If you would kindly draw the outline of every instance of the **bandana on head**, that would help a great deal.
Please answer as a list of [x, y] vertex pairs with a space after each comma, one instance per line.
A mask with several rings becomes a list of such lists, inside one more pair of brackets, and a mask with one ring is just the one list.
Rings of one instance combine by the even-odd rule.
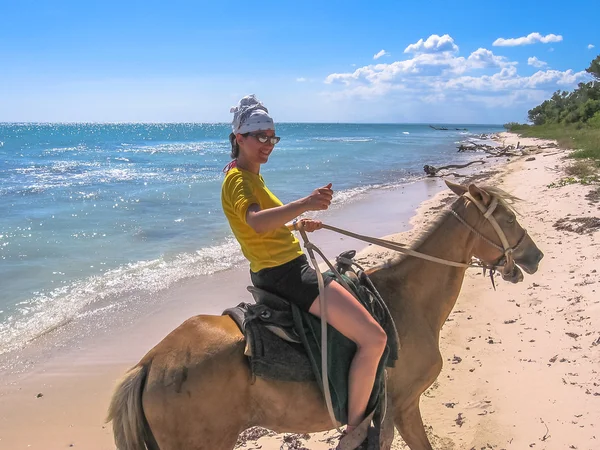
[[275, 130], [273, 119], [269, 116], [267, 108], [256, 98], [254, 94], [252, 94], [242, 98], [237, 106], [230, 109], [230, 112], [234, 114], [232, 125], [233, 134], [243, 134], [263, 130]]

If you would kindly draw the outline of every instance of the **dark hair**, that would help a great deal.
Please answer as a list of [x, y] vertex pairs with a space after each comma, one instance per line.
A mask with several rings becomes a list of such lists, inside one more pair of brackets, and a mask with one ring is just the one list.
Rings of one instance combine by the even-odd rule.
[[[237, 142], [236, 136], [233, 132], [229, 134], [229, 139], [231, 146], [231, 153], [230, 155], [232, 159], [234, 159], [238, 158], [239, 154], [239, 145]], [[244, 137], [249, 137], [247, 136], [251, 133], [242, 133], [241, 135]]]
[[239, 146], [236, 139], [236, 135], [232, 132], [229, 136], [229, 140], [231, 144], [231, 153], [230, 155], [232, 159], [236, 159], [239, 155]]

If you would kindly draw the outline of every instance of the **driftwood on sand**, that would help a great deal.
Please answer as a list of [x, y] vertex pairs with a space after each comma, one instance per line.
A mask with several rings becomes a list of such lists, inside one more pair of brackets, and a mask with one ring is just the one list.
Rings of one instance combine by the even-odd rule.
[[494, 146], [482, 143], [467, 142], [469, 143], [463, 143], [458, 146], [458, 152], [482, 151], [488, 154], [487, 158], [496, 157], [516, 157], [525, 156], [547, 148], [552, 148], [552, 146], [547, 144], [542, 146], [521, 146], [519, 141], [516, 146], [514, 145], [508, 145]]
[[426, 175], [431, 177], [442, 176], [447, 176], [451, 175], [455, 177], [463, 177], [467, 175], [462, 175], [455, 172], [452, 172], [438, 175], [438, 172], [449, 169], [455, 169], [464, 168], [476, 163], [485, 164], [485, 160], [476, 160], [465, 164], [452, 164], [444, 166], [437, 168], [434, 166], [428, 165], [424, 165], [423, 169]]

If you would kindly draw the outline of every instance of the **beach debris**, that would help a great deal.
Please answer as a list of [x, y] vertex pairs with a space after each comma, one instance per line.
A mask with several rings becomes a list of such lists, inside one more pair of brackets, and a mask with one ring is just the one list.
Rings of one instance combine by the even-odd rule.
[[458, 356], [454, 355], [453, 359], [452, 360], [452, 364], [457, 364], [461, 362], [462, 362], [462, 358]]
[[443, 403], [444, 406], [448, 408], [454, 408], [454, 406], [458, 403], [454, 402], [446, 402], [448, 403]]
[[273, 436], [277, 434], [270, 430], [260, 427], [256, 426], [247, 429], [240, 434], [237, 442], [235, 448], [237, 448], [247, 444], [248, 441], [256, 441], [262, 437], [266, 435]]
[[525, 161], [533, 161], [537, 159], [534, 157], [529, 157], [528, 159], [527, 157]]
[[458, 413], [458, 415], [456, 419], [455, 418], [455, 422], [460, 428], [465, 423], [465, 419], [462, 414], [463, 413]]
[[493, 146], [488, 144], [469, 141], [470, 142], [462, 143], [457, 147], [457, 152], [469, 152], [482, 151], [488, 154], [487, 158], [494, 157], [518, 157], [527, 155], [533, 152], [537, 152], [540, 148], [531, 146], [523, 147], [510, 145], [504, 146]]
[[560, 219], [554, 223], [553, 227], [557, 229], [557, 230], [574, 232], [578, 234], [592, 233], [600, 229], [600, 218], [596, 217], [581, 217], [571, 218], [567, 217]]
[[307, 434], [286, 434], [283, 438], [283, 442], [281, 446], [280, 445], [280, 450], [287, 450], [285, 449], [294, 450], [310, 450], [302, 444], [301, 439], [307, 440], [311, 437]]
[[342, 434], [336, 432], [336, 433], [326, 437], [325, 439], [320, 439], [319, 442], [323, 442], [329, 445], [334, 445], [340, 440], [343, 435], [340, 435]]
[[36, 398], [42, 398], [43, 396], [43, 394], [42, 393], [38, 393], [36, 396]]
[[[465, 164], [452, 164], [444, 166], [437, 168], [431, 165], [424, 165], [423, 168], [426, 175], [432, 177], [439, 176], [443, 176], [437, 174], [438, 172], [449, 169], [453, 168], [454, 169], [458, 169], [467, 167], [473, 164], [485, 164], [485, 160], [476, 160]], [[456, 177], [462, 177], [467, 176], [455, 173], [457, 172], [452, 172], [442, 175], [446, 176], [452, 175]]]
[[550, 438], [549, 429], [545, 422], [540, 418], [541, 423], [545, 426], [546, 430], [546, 432], [542, 438], [539, 439], [543, 442]]
[[597, 187], [597, 188], [587, 193], [585, 197], [587, 199], [592, 203], [598, 203], [600, 200], [600, 187]]
[[556, 142], [552, 141], [544, 144], [538, 145], [538, 148], [541, 149], [554, 148], [558, 148], [558, 144]]

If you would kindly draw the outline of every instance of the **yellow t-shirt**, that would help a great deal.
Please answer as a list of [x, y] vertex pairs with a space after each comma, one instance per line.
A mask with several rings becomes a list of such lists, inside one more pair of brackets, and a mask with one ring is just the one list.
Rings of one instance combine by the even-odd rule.
[[258, 204], [262, 210], [283, 205], [282, 202], [267, 188], [261, 176], [236, 167], [228, 171], [223, 182], [221, 197], [223, 209], [232, 230], [241, 247], [243, 254], [250, 262], [250, 268], [254, 273], [264, 268], [278, 266], [290, 261], [303, 254], [298, 240], [285, 225], [264, 233], [256, 233], [246, 221], [246, 213], [249, 206], [253, 204]]

